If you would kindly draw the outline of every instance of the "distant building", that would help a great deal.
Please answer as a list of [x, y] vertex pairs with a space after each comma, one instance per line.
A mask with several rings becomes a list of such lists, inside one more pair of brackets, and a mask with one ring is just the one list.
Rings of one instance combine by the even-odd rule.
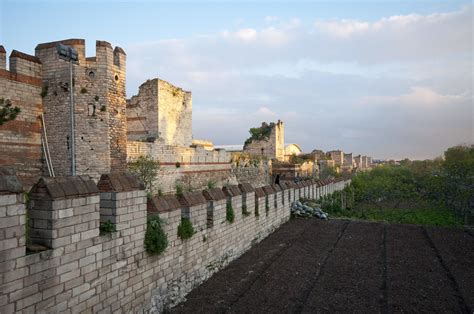
[[302, 151], [299, 145], [294, 143], [287, 145], [285, 148], [285, 155], [284, 160], [289, 162], [292, 156], [297, 156], [302, 154]]

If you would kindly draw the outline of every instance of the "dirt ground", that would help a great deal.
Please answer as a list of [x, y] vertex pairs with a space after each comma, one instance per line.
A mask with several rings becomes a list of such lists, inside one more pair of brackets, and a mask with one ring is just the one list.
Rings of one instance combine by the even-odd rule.
[[275, 232], [189, 294], [186, 301], [170, 310], [175, 313], [294, 313], [339, 312], [383, 313], [400, 312], [460, 313], [474, 313], [474, 236], [472, 231], [465, 230], [338, 220], [322, 221], [314, 219], [296, 219], [288, 222]]

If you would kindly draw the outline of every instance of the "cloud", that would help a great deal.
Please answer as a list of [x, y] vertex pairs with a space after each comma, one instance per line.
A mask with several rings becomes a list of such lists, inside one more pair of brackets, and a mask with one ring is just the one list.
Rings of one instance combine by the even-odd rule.
[[254, 41], [257, 39], [257, 32], [255, 29], [249, 28], [244, 28], [246, 29], [241, 29], [236, 32], [235, 33], [235, 37], [245, 42], [249, 42]]
[[[244, 142], [250, 127], [258, 126], [261, 122], [280, 119], [285, 122], [285, 141], [298, 143], [307, 151], [317, 148], [327, 149], [338, 148], [383, 158], [413, 156], [422, 158], [437, 156], [448, 146], [471, 140], [472, 134], [472, 6], [452, 12], [424, 15], [414, 14], [389, 16], [375, 21], [348, 19], [319, 20], [307, 23], [297, 19], [286, 20], [269, 18], [263, 27], [248, 25], [234, 29], [229, 25], [229, 29], [203, 35], [133, 44], [127, 47], [128, 96], [135, 94], [139, 85], [147, 79], [159, 77], [193, 92], [193, 132], [195, 137], [212, 139], [218, 144], [236, 144]], [[435, 141], [432, 135], [443, 132]]]
[[362, 104], [398, 106], [418, 107], [424, 110], [428, 110], [433, 107], [444, 106], [457, 103], [464, 100], [465, 101], [472, 99], [472, 93], [468, 91], [453, 95], [447, 94], [441, 94], [429, 87], [420, 86], [410, 87], [410, 92], [408, 93], [396, 96], [370, 96], [364, 97], [361, 101]]

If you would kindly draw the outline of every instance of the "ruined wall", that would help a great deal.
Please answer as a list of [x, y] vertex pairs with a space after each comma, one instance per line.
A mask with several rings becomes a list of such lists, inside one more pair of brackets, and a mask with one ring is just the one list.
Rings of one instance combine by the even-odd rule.
[[0, 45], [0, 108], [8, 103], [21, 109], [15, 120], [7, 122], [0, 126], [0, 166], [9, 166], [15, 169], [17, 174], [22, 182], [26, 187], [31, 187], [42, 173], [43, 165], [42, 166], [41, 127], [40, 116], [42, 112], [42, 100], [40, 95], [42, 90], [41, 71], [41, 62], [35, 57], [14, 50], [9, 57], [10, 70], [6, 70], [6, 50]]
[[352, 167], [354, 162], [353, 155], [352, 153], [344, 153], [344, 161], [343, 165], [345, 166]]
[[270, 135], [268, 139], [260, 140], [255, 140], [248, 144], [244, 146], [244, 152], [252, 155], [266, 157], [272, 159], [276, 159], [280, 161], [283, 161], [285, 157], [284, 136], [284, 127], [283, 122], [279, 120], [271, 131]]
[[339, 166], [343, 165], [344, 161], [344, 155], [343, 151], [337, 150], [333, 151], [331, 151], [329, 152], [331, 159], [335, 161], [335, 165], [338, 166]]
[[132, 141], [143, 140], [153, 140], [158, 139], [167, 145], [182, 146], [186, 147], [192, 145], [192, 98], [191, 93], [183, 90], [161, 79], [153, 79], [146, 82], [140, 86], [138, 95], [132, 97], [128, 102], [127, 120], [128, 126], [128, 139]]
[[209, 182], [213, 183], [217, 186], [221, 186], [231, 183], [236, 183], [231, 176], [231, 154], [223, 150], [217, 150], [209, 151], [200, 146], [196, 147], [179, 147], [168, 145], [158, 142], [149, 143], [147, 142], [129, 141], [127, 147], [128, 160], [132, 161], [141, 156], [149, 156], [160, 163], [160, 167], [155, 184], [155, 193], [159, 190], [164, 193], [176, 192], [176, 184], [180, 185], [186, 190], [193, 190], [206, 188]]
[[[96, 56], [87, 59], [85, 55], [85, 41], [81, 39], [72, 39], [59, 42], [74, 47], [79, 53], [79, 64], [73, 66], [73, 75], [74, 83], [73, 88], [75, 108], [75, 128], [76, 168], [77, 174], [89, 175], [98, 179], [100, 174], [123, 170], [126, 162], [126, 127], [125, 110], [126, 106], [125, 91], [125, 53], [118, 47], [114, 50], [109, 43], [102, 41], [96, 41]], [[38, 44], [36, 48], [36, 55], [43, 63], [42, 72], [43, 84], [47, 89], [47, 94], [43, 99], [46, 127], [52, 130], [49, 140], [53, 166], [57, 175], [67, 175], [71, 174], [70, 104], [69, 63], [59, 58], [56, 49], [57, 42]]]

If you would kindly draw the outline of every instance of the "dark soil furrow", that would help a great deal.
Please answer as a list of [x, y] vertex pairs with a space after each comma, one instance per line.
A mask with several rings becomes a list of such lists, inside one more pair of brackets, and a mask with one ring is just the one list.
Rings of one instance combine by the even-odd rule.
[[426, 228], [428, 234], [442, 259], [444, 264], [449, 270], [456, 282], [458, 289], [469, 308], [471, 313], [474, 309], [474, 239], [468, 234], [462, 230], [457, 230], [441, 228]]
[[[233, 300], [229, 302], [228, 306], [229, 310], [235, 304], [246, 294], [247, 294], [250, 289], [254, 286], [256, 282], [262, 278], [266, 271], [267, 273], [271, 266], [277, 263], [281, 257], [290, 247], [289, 244], [282, 249], [278, 251], [279, 252], [274, 255], [274, 257], [266, 262], [261, 269], [262, 271], [259, 272], [246, 286], [242, 288], [240, 293]], [[299, 235], [299, 237], [303, 237], [306, 231], [307, 231], [307, 226]]]
[[450, 280], [451, 288], [455, 291], [456, 295], [455, 295], [458, 300], [459, 306], [461, 309], [463, 313], [471, 313], [471, 311], [469, 307], [463, 297], [461, 293], [457, 282], [450, 270], [447, 266], [436, 247], [426, 229], [427, 228], [423, 228], [423, 233], [430, 246], [433, 250], [435, 253], [440, 264], [443, 268], [446, 275], [449, 279]]
[[429, 245], [421, 227], [405, 225], [391, 225], [387, 227], [387, 265], [388, 271], [387, 275], [388, 301], [390, 312], [422, 312], [442, 313], [461, 312], [458, 301], [456, 291], [452, 288], [451, 283], [437, 257], [435, 252]]
[[333, 248], [335, 242], [340, 235], [340, 230], [345, 228], [346, 223], [329, 224], [321, 221], [313, 220], [314, 221], [311, 231], [303, 234], [298, 241], [294, 242], [293, 247], [286, 251], [278, 260], [262, 273], [259, 279], [231, 308], [231, 312], [236, 313], [248, 312], [253, 312], [253, 309], [258, 308], [260, 312], [272, 312], [272, 308], [277, 308], [282, 312], [295, 312], [295, 304], [298, 304], [298, 300], [304, 292], [311, 285], [314, 280], [314, 273], [318, 271], [323, 263], [323, 259], [327, 252]]
[[279, 231], [270, 235], [264, 240], [253, 247], [238, 259], [232, 262], [224, 269], [216, 273], [207, 281], [193, 290], [191, 293], [186, 296], [187, 301], [173, 308], [171, 312], [182, 313], [192, 311], [195, 313], [221, 313], [227, 310], [231, 301], [238, 295], [245, 291], [250, 282], [253, 282], [257, 276], [265, 270], [269, 263], [273, 262], [282, 251], [290, 247], [292, 242], [296, 241], [311, 223], [309, 220], [295, 220], [287, 223], [280, 227]]
[[389, 313], [388, 300], [387, 278], [387, 247], [386, 243], [387, 233], [387, 227], [385, 224], [383, 231], [383, 240], [382, 255], [383, 267], [382, 282], [381, 291], [382, 289], [381, 308], [381, 313]]
[[383, 246], [383, 225], [374, 223], [351, 222], [332, 253], [328, 258], [324, 268], [308, 297], [302, 310], [304, 313], [323, 312], [380, 312], [381, 287], [382, 283], [383, 265], [381, 250]]
[[300, 301], [296, 308], [295, 313], [301, 313], [308, 300], [308, 299], [316, 284], [321, 275], [324, 273], [325, 267], [329, 258], [331, 254], [335, 249], [346, 230], [350, 222], [346, 222], [341, 230], [338, 235], [337, 239], [327, 253], [326, 253], [321, 265], [318, 270], [314, 273], [314, 277], [312, 278], [310, 286], [305, 290]]
[[404, 312], [455, 313], [470, 312], [474, 307], [474, 242], [472, 235], [465, 230], [407, 225], [390, 225], [357, 221], [332, 220], [328, 221], [295, 219], [289, 222], [190, 293], [186, 302], [175, 307], [171, 312], [188, 313], [251, 313], [340, 312], [381, 313]]

